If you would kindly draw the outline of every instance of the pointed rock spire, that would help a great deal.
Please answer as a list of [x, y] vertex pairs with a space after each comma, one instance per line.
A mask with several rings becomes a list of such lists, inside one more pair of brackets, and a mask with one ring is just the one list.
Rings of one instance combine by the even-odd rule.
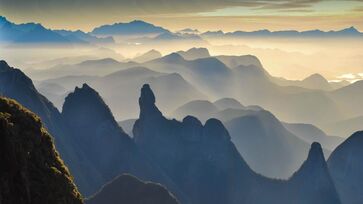
[[147, 117], [160, 116], [162, 116], [162, 114], [158, 109], [155, 104], [155, 97], [153, 92], [151, 89], [149, 84], [144, 84], [142, 88], [141, 89], [141, 95], [139, 99], [140, 113], [140, 119]]

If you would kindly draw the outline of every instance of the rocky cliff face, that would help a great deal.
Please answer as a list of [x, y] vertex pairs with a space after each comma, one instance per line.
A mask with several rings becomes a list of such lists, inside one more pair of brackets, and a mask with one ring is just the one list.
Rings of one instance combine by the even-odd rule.
[[331, 155], [328, 160], [328, 164], [331, 175], [334, 180], [336, 187], [341, 198], [343, 204], [354, 204], [363, 203], [363, 174], [362, 176], [363, 168], [363, 131], [355, 133], [351, 136], [344, 142], [335, 149]]
[[79, 203], [83, 203], [82, 198], [76, 187], [68, 170], [59, 156], [54, 147], [52, 138], [42, 125], [39, 118], [16, 102], [12, 100], [0, 97], [0, 161], [3, 163], [0, 166], [0, 203], [8, 204], [17, 203], [31, 204], [34, 203], [53, 203], [58, 204]]
[[148, 182], [144, 182], [135, 177], [130, 175], [125, 174], [116, 178], [111, 182], [107, 184], [95, 195], [85, 202], [88, 204], [118, 204], [121, 202], [126, 202], [129, 204], [178, 204], [177, 200], [166, 188], [159, 184]]

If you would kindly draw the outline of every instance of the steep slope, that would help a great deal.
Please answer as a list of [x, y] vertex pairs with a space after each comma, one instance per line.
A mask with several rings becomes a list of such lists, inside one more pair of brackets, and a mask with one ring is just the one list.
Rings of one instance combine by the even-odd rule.
[[169, 187], [174, 192], [178, 193], [171, 182], [159, 171], [158, 167], [153, 165], [140, 151], [130, 137], [119, 127], [110, 110], [98, 93], [86, 84], [80, 88], [76, 87], [76, 89], [66, 97], [63, 107], [62, 115], [64, 122], [69, 129], [72, 136], [77, 142], [77, 149], [83, 152], [87, 159], [92, 165], [84, 165], [77, 171], [74, 174], [77, 184], [86, 197], [94, 193], [104, 184], [122, 173], [129, 173], [146, 180], [150, 180], [158, 182], [162, 182]]
[[256, 204], [269, 203], [294, 203], [305, 204], [312, 203], [316, 204], [323, 203], [340, 203], [337, 193], [329, 175], [321, 148], [319, 144], [314, 143], [307, 160], [299, 170], [289, 180], [285, 181], [268, 179], [254, 173], [240, 155], [232, 142], [228, 132], [219, 120], [213, 119], [208, 120], [203, 126], [198, 119], [188, 116], [182, 122], [166, 119], [155, 105], [155, 97], [149, 85], [144, 85], [141, 90], [141, 95], [139, 99], [140, 111], [140, 118], [135, 122], [133, 133], [136, 144], [145, 151], [190, 199], [191, 203], [232, 203], [252, 203]]
[[0, 170], [0, 202], [5, 204], [9, 203], [54, 203], [58, 204], [79, 203], [83, 203], [82, 198], [72, 180], [71, 175], [56, 151], [51, 137], [42, 125], [39, 118], [16, 102], [12, 100], [0, 97], [0, 130], [1, 134], [0, 151], [0, 159], [2, 163]]
[[363, 169], [363, 132], [361, 131], [355, 133], [347, 139], [340, 145], [335, 149], [331, 155], [328, 160], [328, 165], [330, 172], [343, 204], [357, 204], [363, 202], [363, 177], [362, 173]]
[[[310, 141], [309, 143], [301, 139], [284, 128], [282, 124], [270, 112], [264, 111], [260, 111], [256, 112], [250, 112], [244, 116], [238, 117], [224, 123], [231, 136], [233, 142], [238, 150], [253, 170], [263, 175], [273, 178], [288, 178], [298, 169], [305, 158], [309, 149]], [[262, 148], [264, 151], [260, 152]]]
[[[363, 115], [363, 111], [361, 107], [361, 105], [363, 102], [363, 97], [362, 93], [363, 87], [363, 80], [361, 80], [349, 85], [331, 92], [330, 93], [330, 97], [332, 97], [336, 102], [349, 117], [350, 118], [361, 116]], [[351, 99], [354, 98], [354, 100]]]
[[316, 73], [316, 74], [311, 75], [306, 78], [302, 80], [288, 80], [280, 78], [273, 78], [273, 81], [278, 84], [282, 86], [296, 86], [308, 89], [312, 89], [319, 90], [329, 91], [333, 89], [333, 85], [332, 85], [321, 75]]
[[83, 156], [74, 145], [75, 143], [74, 139], [68, 135], [67, 129], [62, 122], [61, 115], [57, 109], [42, 95], [37, 91], [32, 82], [24, 73], [19, 70], [8, 66], [5, 61], [0, 61], [0, 95], [8, 97], [17, 100], [21, 104], [39, 116], [42, 120], [45, 126], [55, 139], [55, 144], [57, 149], [65, 162], [70, 169], [72, 174], [74, 174], [73, 170], [78, 169], [82, 159], [84, 165], [88, 162], [81, 158]]
[[144, 182], [131, 175], [124, 174], [116, 178], [111, 182], [107, 184], [102, 188], [100, 192], [93, 196], [85, 202], [88, 204], [117, 204], [122, 202], [126, 202], [129, 204], [145, 204], [149, 203], [162, 204], [179, 204], [175, 197], [162, 186], [159, 184], [148, 182]]
[[326, 149], [333, 151], [338, 145], [344, 141], [344, 138], [336, 136], [330, 136], [326, 134], [320, 129], [310, 124], [292, 123], [283, 123], [283, 126], [289, 131], [293, 133], [300, 138], [309, 143], [315, 142], [319, 142]]
[[361, 130], [363, 128], [362, 123], [363, 125], [363, 116], [359, 116], [357, 117], [351, 118], [323, 125], [322, 128], [328, 133], [334, 135], [338, 135], [344, 137], [346, 137], [352, 134], [357, 131]]

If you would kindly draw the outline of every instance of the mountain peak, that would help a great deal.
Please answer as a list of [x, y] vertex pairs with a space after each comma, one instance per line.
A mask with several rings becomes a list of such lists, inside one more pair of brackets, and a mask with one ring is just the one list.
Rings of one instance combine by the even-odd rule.
[[315, 81], [322, 81], [327, 82], [327, 81], [321, 74], [317, 73], [316, 73], [314, 74], [313, 74], [304, 79], [304, 81], [310, 80]]
[[207, 134], [212, 139], [218, 139], [222, 138], [225, 140], [229, 140], [231, 139], [229, 134], [227, 130], [220, 120], [213, 118], [207, 120], [204, 127]]
[[353, 26], [351, 26], [351, 27], [343, 29], [342, 31], [341, 29], [341, 32], [354, 33], [361, 33]]
[[[77, 126], [79, 122], [79, 124], [96, 124], [101, 121], [110, 120], [115, 120], [108, 106], [106, 105], [101, 97], [95, 90], [85, 83], [84, 83], [81, 88], [77, 87], [75, 88], [74, 92], [69, 94], [65, 99], [63, 107], [62, 114], [67, 120], [72, 121], [72, 125]], [[95, 117], [88, 117], [90, 112]]]
[[[163, 62], [170, 63], [174, 63], [180, 61], [184, 61], [185, 59], [178, 53], [172, 53], [170, 54], [165, 56], [161, 58], [160, 58]], [[157, 58], [156, 60], [158, 60]]]
[[152, 90], [151, 89], [149, 84], [144, 84], [142, 88], [141, 89], [141, 94], [139, 99], [140, 113], [140, 118], [142, 118], [152, 116], [160, 116], [162, 115], [160, 111], [158, 109], [155, 104], [155, 96]]
[[307, 160], [318, 160], [316, 159], [322, 160], [320, 159], [324, 160], [324, 157], [322, 148], [320, 144], [321, 143], [315, 142], [314, 141], [311, 145], [311, 147], [309, 151], [308, 158]]
[[3, 60], [2, 60], [0, 60], [0, 71], [6, 71], [10, 69], [12, 68], [7, 64], [7, 62]]

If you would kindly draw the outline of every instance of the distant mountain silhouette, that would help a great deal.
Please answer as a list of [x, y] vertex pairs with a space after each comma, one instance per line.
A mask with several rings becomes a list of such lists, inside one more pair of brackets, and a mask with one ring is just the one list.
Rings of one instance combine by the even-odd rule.
[[248, 107], [244, 107], [240, 102], [235, 99], [231, 98], [222, 98], [214, 102], [214, 105], [217, 106], [218, 109], [223, 110], [230, 108], [233, 109], [243, 109]]
[[[344, 138], [336, 136], [330, 136], [325, 133], [320, 129], [310, 124], [292, 123], [283, 123], [284, 127], [289, 131], [293, 133], [300, 138], [309, 143], [315, 142], [319, 142], [326, 149], [331, 151], [335, 149], [338, 145], [344, 141]], [[329, 156], [326, 153], [325, 156]]]
[[[64, 77], [47, 80], [45, 82], [59, 84], [69, 90], [76, 86], [80, 86], [84, 83], [86, 83], [98, 90], [103, 96], [112, 110], [114, 115], [118, 120], [122, 120], [130, 118], [136, 118], [138, 114], [138, 106], [133, 102], [137, 100], [139, 87], [146, 83], [150, 83], [155, 87], [155, 91], [160, 95], [160, 105], [168, 112], [174, 111], [178, 107], [191, 100], [202, 99], [207, 97], [194, 87], [179, 74], [173, 73], [168, 74], [157, 72], [145, 67], [139, 66], [136, 66], [124, 69], [110, 74], [103, 77], [75, 76]], [[118, 92], [110, 91], [115, 89], [117, 86]], [[102, 68], [100, 65], [98, 68]]]
[[41, 79], [47, 79], [54, 78], [54, 76], [61, 77], [70, 76], [79, 76], [83, 75], [94, 76], [104, 76], [111, 73], [131, 67], [138, 64], [134, 62], [121, 62], [116, 60], [112, 58], [101, 58], [103, 59], [88, 60], [75, 64], [59, 64], [53, 67], [43, 70], [33, 70], [29, 71], [31, 75], [33, 75]]
[[156, 36], [157, 37], [150, 38], [151, 41], [150, 41], [146, 41], [149, 43], [153, 43], [152, 41], [158, 42], [168, 42], [177, 41], [175, 42], [182, 41], [180, 42], [191, 41], [204, 42], [204, 41], [199, 35], [191, 34], [185, 34], [168, 32], [164, 32]]
[[183, 105], [176, 109], [172, 114], [175, 117], [180, 120], [189, 115], [193, 115], [198, 117], [199, 120], [204, 121], [208, 120], [212, 114], [213, 114], [219, 111], [218, 107], [212, 103], [208, 101], [204, 100], [194, 100]]
[[186, 51], [178, 51], [177, 53], [181, 55], [184, 59], [189, 60], [193, 60], [201, 58], [205, 58], [210, 57], [209, 51], [205, 48], [192, 48]]
[[161, 53], [158, 51], [153, 49], [149, 51], [134, 58], [131, 60], [139, 63], [141, 63], [146, 62], [152, 60], [162, 57]]
[[18, 43], [27, 44], [31, 43], [36, 44], [43, 44], [47, 43], [48, 44], [68, 44], [72, 43], [83, 44], [87, 42], [81, 39], [77, 38], [67, 38], [51, 30], [44, 27], [40, 24], [33, 23], [19, 24], [15, 24], [9, 21], [4, 17], [0, 17], [0, 42], [13, 43]]
[[342, 121], [333, 122], [328, 124], [324, 124], [322, 127], [327, 133], [335, 135], [338, 135], [342, 137], [346, 137], [362, 129], [363, 120], [363, 116], [360, 116], [352, 118], [341, 120]]
[[296, 86], [304, 88], [311, 89], [321, 90], [328, 91], [333, 90], [333, 86], [335, 85], [330, 84], [322, 75], [318, 74], [314, 74], [310, 76], [300, 81], [301, 80], [287, 80], [279, 78], [275, 78], [274, 81], [275, 82], [280, 85], [285, 86]]
[[333, 183], [330, 177], [320, 145], [316, 143], [312, 144], [308, 158], [297, 172], [287, 181], [272, 180], [260, 176], [254, 173], [240, 155], [231, 141], [229, 134], [220, 121], [211, 118], [203, 126], [198, 119], [190, 116], [184, 118], [182, 122], [166, 119], [155, 105], [155, 97], [149, 85], [144, 85], [139, 99], [140, 115], [134, 126], [133, 133], [136, 144], [147, 153], [190, 199], [192, 203], [262, 203], [290, 203], [294, 200], [298, 203], [340, 203]]
[[82, 197], [78, 191], [67, 168], [64, 164], [58, 153], [55, 149], [52, 138], [42, 125], [39, 117], [14, 101], [6, 98], [0, 97], [0, 130], [1, 134], [0, 155], [1, 164], [0, 171], [0, 203], [22, 203], [26, 204], [35, 203], [54, 203], [61, 204], [70, 203], [79, 204], [83, 203]]
[[[363, 96], [362, 92], [363, 88], [363, 80], [361, 80], [349, 85], [339, 89], [330, 92], [330, 95], [334, 100], [340, 107], [342, 109], [343, 109], [345, 114], [350, 116], [344, 119], [358, 117], [363, 115], [363, 109], [361, 108], [361, 104], [363, 104]], [[354, 98], [354, 100], [351, 99]]]
[[161, 204], [177, 204], [179, 203], [173, 195], [164, 187], [159, 184], [148, 182], [144, 182], [131, 175], [121, 175], [109, 183], [104, 186], [99, 192], [86, 201], [87, 204], [118, 204], [122, 202], [126, 202], [129, 204], [146, 204], [150, 203]]
[[[273, 112], [276, 116], [285, 121], [318, 124], [322, 122], [326, 123], [338, 120], [345, 116], [334, 99], [329, 96], [331, 94], [316, 90], [307, 89], [295, 86], [280, 86], [273, 81], [274, 77], [269, 74], [259, 63], [258, 58], [251, 56], [220, 56], [191, 60], [186, 60], [176, 52], [161, 58], [144, 63], [145, 66], [156, 71], [170, 73], [177, 72], [194, 86], [207, 95], [213, 98], [223, 98], [227, 97], [237, 99], [247, 105], [257, 105]], [[317, 115], [312, 113], [320, 113]]]
[[249, 112], [244, 116], [238, 117], [229, 121], [225, 122], [225, 126], [230, 133], [233, 142], [240, 153], [245, 159], [252, 169], [261, 174], [273, 178], [289, 178], [300, 166], [306, 157], [311, 141], [308, 142], [303, 140], [290, 132], [270, 113], [266, 111], [259, 111], [254, 113]]
[[63, 30], [52, 30], [55, 32], [63, 36], [72, 41], [73, 40], [77, 40], [84, 41], [90, 43], [100, 44], [111, 43], [115, 43], [114, 39], [111, 37], [100, 38], [84, 32], [80, 30], [75, 31]]
[[116, 35], [138, 35], [140, 36], [154, 34], [168, 33], [169, 31], [165, 29], [143, 21], [136, 20], [128, 23], [117, 23], [110, 25], [103, 25], [99, 27], [93, 29], [92, 34], [99, 35], [107, 36]]
[[256, 38], [261, 37], [265, 37], [288, 38], [316, 38], [339, 37], [363, 37], [363, 33], [359, 32], [356, 28], [352, 27], [351, 27], [336, 31], [322, 31], [317, 29], [315, 30], [301, 31], [301, 32], [294, 30], [271, 31], [270, 31], [266, 29], [255, 31], [248, 32], [246, 31], [237, 31], [225, 33], [221, 32], [222, 31], [216, 32], [207, 32], [200, 34], [204, 37], [254, 37]]
[[328, 164], [330, 172], [343, 204], [357, 204], [363, 202], [363, 189], [362, 185], [363, 177], [362, 173], [363, 169], [363, 132], [361, 131], [355, 133], [347, 139], [342, 144], [337, 147], [331, 155], [328, 160]]
[[221, 55], [215, 57], [222, 62], [227, 66], [231, 68], [234, 68], [242, 65], [244, 66], [248, 66], [253, 65], [257, 67], [262, 67], [262, 65], [260, 61], [256, 56], [250, 55], [234, 56]]
[[183, 29], [176, 32], [178, 33], [187, 34], [200, 34], [200, 31], [197, 29], [185, 28], [187, 29]]

